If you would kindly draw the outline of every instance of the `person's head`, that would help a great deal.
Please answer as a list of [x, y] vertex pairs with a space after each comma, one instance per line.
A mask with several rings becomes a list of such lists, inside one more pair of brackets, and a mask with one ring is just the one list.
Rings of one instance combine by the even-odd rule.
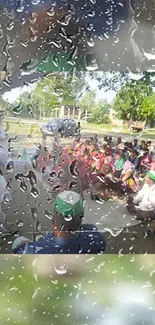
[[107, 156], [111, 156], [112, 154], [112, 148], [110, 146], [106, 146], [105, 151], [105, 155]]
[[108, 140], [109, 144], [113, 143], [112, 142], [112, 137], [110, 135]]
[[118, 137], [117, 142], [117, 144], [120, 144], [122, 141], [121, 137]]
[[103, 175], [105, 176], [112, 173], [112, 167], [111, 166], [107, 164], [103, 164], [101, 170], [100, 170]]
[[130, 162], [134, 162], [134, 161], [137, 156], [137, 151], [133, 149], [130, 150], [130, 155], [129, 160]]
[[94, 142], [91, 146], [90, 150], [92, 151], [90, 152], [98, 151], [99, 149], [97, 144], [95, 143]]
[[79, 123], [78, 121], [78, 127], [82, 126], [81, 125], [80, 121]]
[[141, 148], [144, 149], [145, 145], [145, 141], [143, 139], [141, 142]]
[[149, 153], [149, 149], [145, 147], [143, 151], [143, 153], [144, 157], [148, 155]]
[[90, 140], [86, 140], [85, 143], [86, 148], [88, 149], [90, 146]]
[[82, 197], [77, 193], [72, 191], [63, 191], [57, 195], [54, 204], [54, 210], [52, 222], [53, 222], [53, 230], [56, 236], [60, 235], [65, 237], [74, 233], [79, 230], [82, 223], [82, 221], [84, 217], [84, 205]]
[[151, 143], [151, 141], [147, 141], [147, 146], [151, 146], [152, 141]]
[[138, 140], [136, 139], [134, 139], [134, 145], [135, 147], [138, 143]]
[[130, 152], [133, 148], [133, 146], [131, 142], [129, 142], [128, 145], [128, 149]]
[[155, 171], [149, 171], [146, 175], [145, 179], [145, 183], [151, 187], [151, 186], [155, 185]]

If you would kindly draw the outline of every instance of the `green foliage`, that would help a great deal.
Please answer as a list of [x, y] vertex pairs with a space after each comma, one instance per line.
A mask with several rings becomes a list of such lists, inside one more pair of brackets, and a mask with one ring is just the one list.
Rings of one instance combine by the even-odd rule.
[[147, 121], [147, 123], [151, 126], [149, 127], [154, 127], [155, 125], [155, 93], [153, 93], [153, 94], [144, 99], [144, 100], [141, 107], [141, 111], [143, 115]]
[[33, 97], [35, 102], [37, 103], [40, 113], [40, 115], [53, 115], [57, 107], [60, 108], [61, 105], [68, 106], [75, 106], [78, 102], [78, 96], [85, 84], [85, 80], [72, 75], [73, 74], [63, 74], [57, 73], [59, 74], [53, 74], [46, 78], [40, 81], [35, 89]]
[[141, 121], [147, 119], [149, 115], [145, 112], [142, 109], [142, 104], [146, 97], [147, 97], [152, 94], [152, 86], [148, 84], [148, 81], [138, 80], [140, 81], [137, 81], [127, 82], [125, 86], [123, 86], [117, 94], [115, 99], [114, 102], [114, 108], [116, 111], [118, 115], [118, 117], [124, 120], [128, 120], [132, 119], [134, 121]]
[[4, 110], [5, 111], [7, 107], [7, 103], [0, 95], [0, 110]]
[[108, 123], [109, 121], [109, 105], [106, 100], [105, 102], [101, 100], [97, 102], [93, 108], [92, 113], [89, 119], [90, 122], [95, 123], [101, 124], [102, 123]]
[[96, 95], [95, 90], [90, 90], [92, 91], [87, 92], [81, 99], [79, 102], [79, 106], [80, 106], [82, 111], [82, 115], [85, 115], [87, 113], [91, 113], [93, 108], [94, 108], [96, 104], [95, 99], [96, 101]]

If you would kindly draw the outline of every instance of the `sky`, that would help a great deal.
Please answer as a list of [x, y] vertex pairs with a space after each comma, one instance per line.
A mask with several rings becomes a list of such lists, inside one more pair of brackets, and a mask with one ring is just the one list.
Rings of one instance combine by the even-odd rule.
[[[106, 100], [110, 103], [112, 102], [117, 92], [110, 90], [106, 92], [105, 93], [104, 89], [99, 90], [97, 86], [98, 86], [98, 82], [89, 78], [87, 78], [87, 80], [89, 84], [90, 90], [96, 89], [96, 98], [97, 100], [101, 99]], [[22, 92], [27, 91], [32, 92], [36, 85], [36, 83], [33, 84], [31, 84], [31, 85], [13, 89], [11, 91], [4, 93], [3, 98], [9, 102], [12, 103], [16, 101], [16, 100]]]

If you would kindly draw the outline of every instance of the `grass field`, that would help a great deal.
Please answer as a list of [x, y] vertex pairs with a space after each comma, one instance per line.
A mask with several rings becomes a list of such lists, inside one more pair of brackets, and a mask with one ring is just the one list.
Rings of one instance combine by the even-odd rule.
[[[131, 132], [127, 127], [113, 127], [112, 125], [108, 124], [95, 124], [84, 122], [82, 122], [82, 128], [85, 132], [92, 133], [99, 133], [105, 135], [112, 134], [117, 136], [122, 135], [127, 136], [129, 135], [133, 137], [155, 139], [155, 129], [149, 130], [146, 129], [139, 133], [135, 132], [136, 131]], [[12, 134], [21, 135], [30, 135], [34, 137], [39, 137], [41, 136], [40, 127], [41, 122], [40, 121], [30, 120], [25, 119], [21, 120], [13, 118], [8, 118], [4, 120], [3, 125], [4, 129], [7, 122], [9, 123], [9, 129], [8, 133]]]

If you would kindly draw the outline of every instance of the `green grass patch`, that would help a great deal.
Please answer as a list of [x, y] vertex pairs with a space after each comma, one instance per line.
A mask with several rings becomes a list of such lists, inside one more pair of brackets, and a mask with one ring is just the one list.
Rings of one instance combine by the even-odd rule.
[[[121, 127], [121, 126], [115, 127], [110, 124], [106, 124], [104, 123], [100, 124], [90, 123], [83, 121], [82, 123], [82, 127], [83, 131], [94, 134], [95, 133], [99, 133], [105, 135], [111, 134], [112, 135], [117, 136], [121, 135], [123, 136], [127, 136], [129, 135], [136, 138], [148, 138], [154, 141], [155, 137], [155, 129], [150, 130], [146, 130], [146, 129], [139, 133], [135, 131], [130, 131], [127, 126], [126, 128], [125, 126]], [[4, 129], [6, 125], [6, 122], [8, 122], [10, 127], [8, 132], [9, 134], [24, 135], [30, 135], [33, 137], [41, 137], [40, 126], [38, 125], [42, 122], [29, 119], [20, 119], [7, 117], [4, 121], [3, 125]]]

